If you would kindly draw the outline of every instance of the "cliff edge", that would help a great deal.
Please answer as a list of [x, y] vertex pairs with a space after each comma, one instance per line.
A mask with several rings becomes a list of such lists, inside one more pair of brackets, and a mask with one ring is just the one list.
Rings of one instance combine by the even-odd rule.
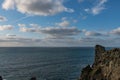
[[100, 45], [96, 45], [95, 48], [95, 60], [92, 66], [89, 65], [84, 68], [83, 69], [79, 80], [120, 80], [120, 48], [115, 48], [111, 50], [106, 51], [105, 49], [106, 48]]

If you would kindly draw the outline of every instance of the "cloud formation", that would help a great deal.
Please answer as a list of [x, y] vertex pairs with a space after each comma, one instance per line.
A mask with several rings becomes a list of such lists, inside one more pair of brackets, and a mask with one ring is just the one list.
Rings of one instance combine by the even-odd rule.
[[[6, 34], [6, 36], [2, 36], [5, 38], [0, 37], [1, 39], [0, 38], [0, 43], [3, 47], [5, 45], [8, 46], [8, 44], [14, 46], [48, 46], [46, 47], [50, 46], [54, 47], [57, 46], [58, 47], [63, 46], [61, 47], [66, 46], [92, 46], [98, 44], [109, 46], [119, 46], [120, 37], [116, 36], [112, 37], [114, 36], [104, 37], [105, 38], [101, 37], [106, 35], [105, 34], [101, 32], [102, 33], [98, 32], [95, 32], [83, 30], [80, 30], [75, 27], [38, 27], [39, 26], [36, 24], [29, 24], [32, 26], [26, 27], [26, 25], [24, 24], [18, 24], [22, 27], [19, 27], [24, 29], [20, 29], [24, 31], [22, 32], [34, 32], [41, 35], [41, 34], [45, 36], [42, 38], [31, 38], [24, 36], [25, 37], [21, 36], [17, 36], [16, 34]], [[118, 32], [119, 28], [118, 28], [113, 30], [110, 32], [115, 32], [113, 33], [108, 34], [111, 35], [113, 34], [116, 35], [116, 32], [118, 36]], [[75, 37], [79, 34], [81, 33], [79, 32], [83, 32], [83, 33], [88, 35], [84, 36], [80, 36], [76, 38], [73, 37]], [[25, 25], [25, 27], [23, 26], [24, 25]], [[7, 41], [7, 45], [6, 44]], [[37, 25], [37, 28], [36, 26]]]
[[[16, 47], [17, 45], [19, 48], [20, 46], [39, 46], [41, 44], [41, 39], [37, 39], [37, 38], [29, 38], [29, 37], [25, 37], [25, 36], [17, 36], [16, 34], [7, 34], [3, 36], [0, 36], [0, 46], [2, 46], [2, 47], [5, 46], [5, 47], [11, 47], [12, 46]], [[37, 43], [40, 43], [40, 44]], [[38, 44], [38, 45], [37, 44]]]
[[57, 23], [58, 26], [63, 27], [68, 27], [70, 24], [70, 22], [66, 20], [61, 21], [63, 22]]
[[20, 27], [20, 31], [23, 32], [34, 32], [46, 35], [53, 38], [61, 38], [70, 37], [76, 35], [78, 35], [81, 31], [75, 27], [47, 27], [43, 28], [29, 27], [31, 28], [24, 27]]
[[19, 27], [26, 27], [26, 25], [24, 24], [18, 24]]
[[37, 38], [31, 38], [23, 36], [18, 36], [14, 34], [9, 34], [3, 37], [0, 37], [0, 46], [40, 46], [44, 47], [42, 46], [46, 47], [45, 46], [49, 47], [47, 46], [52, 47], [58, 47], [62, 46], [60, 47], [66, 46], [68, 47], [73, 46], [71, 47], [76, 46], [85, 46], [89, 47], [87, 46], [92, 46], [98, 44], [109, 46], [119, 46], [119, 44], [120, 38], [116, 37], [118, 38], [112, 38], [108, 37], [103, 39], [103, 38], [87, 37], [82, 37], [79, 39], [70, 38], [60, 39], [56, 38], [58, 39], [50, 38], [39, 39]]
[[91, 8], [86, 8], [85, 11], [89, 13], [93, 13], [91, 14], [96, 15], [100, 13], [105, 9], [105, 5], [104, 4], [108, 1], [106, 0], [99, 0], [95, 6]]
[[13, 9], [15, 9], [20, 12], [26, 14], [35, 15], [46, 16], [50, 15], [54, 15], [61, 12], [74, 12], [74, 10], [66, 7], [63, 5], [63, 0], [28, 0], [30, 1], [22, 0], [4, 0], [3, 5], [2, 3], [2, 8], [6, 10]]
[[118, 28], [111, 31], [110, 33], [116, 35], [120, 35], [120, 27], [118, 27]]
[[4, 37], [1, 37], [0, 35], [0, 46], [43, 46], [41, 47], [46, 46], [48, 47], [49, 46], [55, 47], [56, 45], [58, 48], [58, 44], [60, 48], [61, 45], [61, 47], [65, 46], [69, 46], [69, 45], [73, 46], [77, 44], [76, 40], [72, 39], [73, 38], [69, 39], [70, 38], [66, 39], [68, 38], [64, 39], [60, 39], [46, 38], [42, 39], [38, 38], [31, 38], [23, 36], [19, 36], [14, 34], [6, 34], [6, 37], [4, 34]]
[[85, 34], [87, 36], [97, 36], [95, 37], [102, 36], [108, 36], [107, 32], [106, 34], [104, 33], [96, 32], [90, 31], [86, 31]]
[[12, 30], [14, 27], [11, 25], [0, 25], [0, 29], [1, 31], [4, 30]]
[[3, 16], [0, 16], [0, 22], [7, 21], [7, 18]]
[[99, 44], [108, 46], [112, 47], [115, 46], [119, 46], [119, 44], [120, 38], [112, 38], [108, 37], [106, 38], [102, 38], [88, 37], [83, 37], [78, 40], [80, 40], [78, 44], [84, 45], [85, 47], [85, 45], [88, 46], [93, 46], [97, 44]]
[[91, 44], [98, 44], [96, 43], [100, 44], [98, 43], [104, 43], [106, 40], [99, 38], [97, 38], [93, 37], [95, 38], [91, 37], [84, 37], [79, 39], [80, 41], [81, 42]]

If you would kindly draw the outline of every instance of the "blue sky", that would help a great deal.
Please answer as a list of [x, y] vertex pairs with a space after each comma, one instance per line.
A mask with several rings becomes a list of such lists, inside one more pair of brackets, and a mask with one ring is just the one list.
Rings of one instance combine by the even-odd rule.
[[49, 46], [56, 47], [62, 47], [85, 46], [93, 46], [97, 44], [101, 44], [105, 46], [120, 46], [120, 14], [120, 9], [119, 11], [120, 5], [119, 6], [120, 1], [118, 0], [115, 1], [111, 0], [28, 0], [28, 2], [25, 1], [27, 0], [0, 0], [0, 46], [8, 47], [9, 46], [26, 46], [33, 47], [31, 46], [44, 47], [51, 47]]

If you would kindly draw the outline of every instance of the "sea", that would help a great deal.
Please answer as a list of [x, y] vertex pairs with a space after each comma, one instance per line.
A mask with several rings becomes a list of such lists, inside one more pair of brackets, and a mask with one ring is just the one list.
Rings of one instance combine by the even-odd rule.
[[4, 79], [5, 80], [30, 80], [31, 77], [36, 77], [37, 79], [38, 80], [78, 80], [80, 76], [82, 68], [89, 64], [91, 65], [94, 61], [94, 48], [90, 47], [1, 47], [0, 50], [0, 77], [1, 75]]

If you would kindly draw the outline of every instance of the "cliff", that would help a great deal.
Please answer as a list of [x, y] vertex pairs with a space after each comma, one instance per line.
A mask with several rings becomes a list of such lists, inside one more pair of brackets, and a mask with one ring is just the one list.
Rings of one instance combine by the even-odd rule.
[[116, 48], [111, 50], [106, 51], [104, 47], [100, 45], [96, 45], [95, 48], [95, 60], [92, 66], [89, 65], [84, 68], [83, 69], [79, 80], [120, 80], [120, 48]]

